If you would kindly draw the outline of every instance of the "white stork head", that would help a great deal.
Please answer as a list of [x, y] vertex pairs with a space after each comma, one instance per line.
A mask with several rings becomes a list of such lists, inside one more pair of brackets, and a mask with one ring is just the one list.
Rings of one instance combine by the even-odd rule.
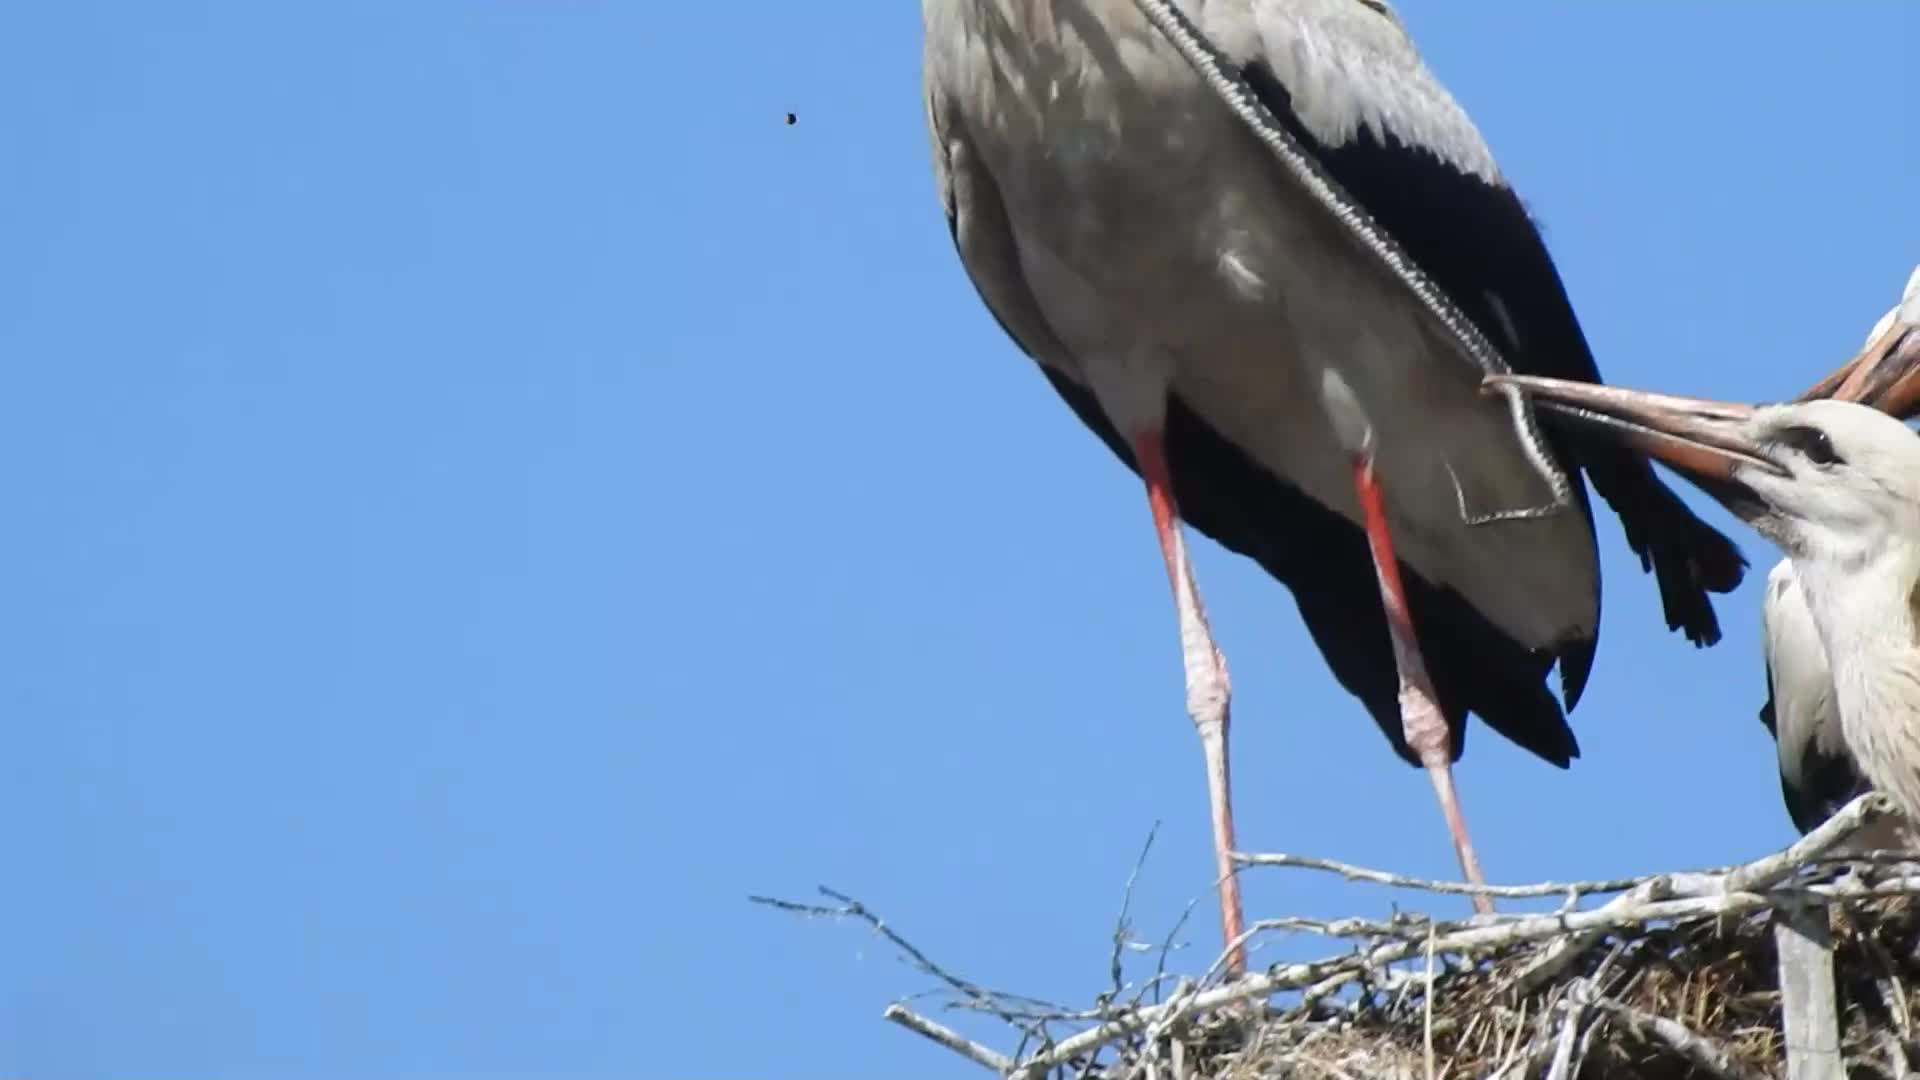
[[1735, 488], [1734, 498], [1721, 501], [1794, 558], [1850, 558], [1897, 544], [1920, 545], [1920, 437], [1904, 423], [1868, 406], [1841, 400], [1754, 408], [1750, 418], [1732, 425], [1736, 434], [1722, 454], [1719, 474]]

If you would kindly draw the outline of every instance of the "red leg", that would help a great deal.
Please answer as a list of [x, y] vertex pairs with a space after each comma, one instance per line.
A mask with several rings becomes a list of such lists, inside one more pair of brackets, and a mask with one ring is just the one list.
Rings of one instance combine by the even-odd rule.
[[[1452, 781], [1449, 733], [1418, 647], [1388, 529], [1380, 486], [1375, 471], [1371, 446], [1354, 455], [1354, 478], [1392, 641], [1399, 677], [1399, 695], [1405, 740], [1419, 756], [1433, 784], [1463, 872], [1469, 884], [1485, 885]], [[1484, 913], [1493, 911], [1489, 897], [1481, 892], [1473, 897], [1475, 910]]]
[[[1145, 482], [1154, 523], [1178, 613], [1188, 709], [1202, 743], [1209, 792], [1223, 940], [1230, 945], [1240, 940], [1243, 924], [1237, 876], [1229, 855], [1234, 848], [1227, 741], [1231, 691], [1225, 662], [1213, 640], [1185, 548], [1161, 431], [1151, 430], [1136, 435], [1131, 442]], [[1244, 971], [1244, 951], [1235, 944], [1227, 963], [1229, 976]]]

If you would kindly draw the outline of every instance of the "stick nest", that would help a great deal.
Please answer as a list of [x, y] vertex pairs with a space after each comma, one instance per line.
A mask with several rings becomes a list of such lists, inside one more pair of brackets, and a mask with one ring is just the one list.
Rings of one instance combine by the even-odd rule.
[[[1203, 972], [1189, 978], [1167, 973], [1169, 934], [1153, 975], [1128, 982], [1122, 952], [1140, 949], [1127, 922], [1132, 879], [1115, 926], [1108, 989], [1090, 1007], [1073, 1008], [988, 989], [941, 967], [855, 899], [825, 889], [830, 906], [755, 898], [786, 911], [862, 921], [934, 980], [950, 1008], [997, 1017], [1019, 1036], [1011, 1054], [984, 1046], [899, 1002], [885, 1017], [1010, 1080], [1429, 1080], [1464, 1078], [1575, 1080], [1786, 1080], [1791, 1057], [1811, 1076], [1825, 1060], [1853, 1080], [1890, 1080], [1920, 1074], [1920, 867], [1912, 853], [1837, 854], [1851, 838], [1892, 819], [1890, 803], [1869, 793], [1785, 850], [1736, 867], [1625, 879], [1487, 888], [1495, 899], [1560, 902], [1553, 911], [1505, 911], [1452, 922], [1402, 910], [1386, 919], [1273, 918], [1255, 922]], [[1241, 869], [1290, 866], [1431, 893], [1460, 894], [1476, 889], [1288, 855], [1237, 855]], [[1271, 935], [1309, 934], [1337, 945], [1325, 958], [1233, 973], [1228, 958]], [[1790, 1054], [1785, 1031], [1806, 1032]]]
[[[1711, 1077], [1785, 1077], [1786, 1071], [1773, 909], [1738, 915], [1632, 926], [1570, 945], [1565, 940], [1512, 944], [1478, 956], [1437, 957], [1431, 996], [1423, 977], [1392, 979], [1384, 986], [1364, 985], [1346, 1000], [1271, 1006], [1251, 1015], [1226, 1010], [1196, 1019], [1179, 1032], [1189, 1076], [1239, 1080], [1343, 1080], [1348, 1077], [1427, 1077], [1429, 1029], [1435, 1077], [1538, 1077], [1550, 1071], [1565, 1045], [1563, 1075], [1581, 1080], [1699, 1080]], [[1920, 1066], [1920, 906], [1906, 896], [1825, 908], [1832, 935], [1841, 1052], [1851, 1078], [1901, 1078]], [[1089, 1075], [1145, 1076], [1149, 1056], [1171, 1057], [1170, 1049], [1135, 1042]], [[1529, 980], [1529, 973], [1559, 967], [1550, 980]]]

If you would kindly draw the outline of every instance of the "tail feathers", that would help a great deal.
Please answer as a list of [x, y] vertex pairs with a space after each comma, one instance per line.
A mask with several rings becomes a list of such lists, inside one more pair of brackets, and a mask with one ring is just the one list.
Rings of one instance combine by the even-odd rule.
[[1742, 582], [1748, 563], [1738, 546], [1698, 517], [1654, 472], [1644, 460], [1638, 460], [1625, 476], [1593, 472], [1594, 485], [1621, 521], [1630, 548], [1640, 557], [1642, 568], [1653, 572], [1660, 590], [1668, 629], [1683, 631], [1691, 643], [1705, 648], [1719, 642], [1722, 633], [1708, 593], [1728, 594]]
[[[1453, 590], [1427, 583], [1413, 568], [1400, 564], [1409, 607], [1451, 740], [1450, 757], [1456, 760], [1463, 754], [1469, 711], [1514, 744], [1558, 767], [1565, 768], [1580, 752], [1565, 713], [1545, 681], [1556, 658], [1551, 652], [1527, 649], [1501, 632]], [[1312, 574], [1287, 580], [1307, 627], [1336, 679], [1360, 700], [1396, 753], [1411, 765], [1422, 764], [1405, 740], [1399, 702], [1397, 670], [1363, 537], [1356, 528], [1336, 545], [1327, 537], [1316, 546], [1323, 558]]]
[[1557, 767], [1566, 768], [1580, 751], [1562, 706], [1549, 687], [1546, 675], [1556, 656], [1543, 650], [1529, 650], [1494, 629], [1455, 592], [1421, 581], [1403, 565], [1403, 578], [1408, 580], [1409, 600], [1437, 694], [1456, 734], [1455, 759], [1464, 751], [1465, 712], [1471, 710], [1489, 727], [1513, 743]]
[[1568, 768], [1572, 760], [1581, 756], [1578, 743], [1559, 705], [1544, 683], [1536, 683], [1520, 702], [1520, 707], [1511, 711], [1498, 705], [1489, 705], [1477, 713], [1489, 727], [1512, 742], [1543, 760], [1562, 769]]

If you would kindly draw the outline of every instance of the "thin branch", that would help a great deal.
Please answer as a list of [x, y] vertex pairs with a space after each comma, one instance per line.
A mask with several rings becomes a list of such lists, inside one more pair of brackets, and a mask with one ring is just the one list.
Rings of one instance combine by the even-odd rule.
[[1152, 848], [1160, 823], [1156, 820], [1150, 829], [1125, 883], [1121, 907], [1115, 921], [1109, 965], [1110, 992], [1102, 1004], [1118, 999], [1124, 990], [1123, 953], [1130, 935], [1131, 926], [1129, 921], [1131, 901], [1137, 880]]
[[[1502, 1056], [1503, 1064], [1491, 1074], [1491, 1080], [1507, 1080], [1508, 1076], [1531, 1077], [1538, 1076], [1541, 1069], [1546, 1068], [1554, 1055], [1557, 1045], [1550, 1036], [1552, 1032], [1551, 1019], [1554, 1009], [1542, 1009], [1535, 1020], [1536, 1034], [1532, 1040], [1525, 1042], [1520, 1031], [1516, 1030], [1513, 1043]], [[1521, 1020], [1524, 1028], [1525, 1015], [1523, 1010]], [[1523, 998], [1522, 1010], [1526, 1003]], [[1592, 1032], [1592, 1024], [1587, 1031]]]
[[1014, 1015], [1001, 1005], [1002, 996], [949, 972], [892, 929], [878, 916], [855, 899], [825, 886], [816, 886], [821, 894], [838, 902], [838, 907], [807, 904], [761, 896], [749, 896], [750, 902], [784, 911], [808, 916], [858, 920], [866, 924], [908, 958], [920, 971], [942, 982], [956, 992], [1027, 1036], [1043, 1043], [1048, 1042], [1044, 1030]]
[[1587, 895], [1623, 891], [1637, 885], [1643, 878], [1480, 886], [1467, 883], [1413, 877], [1323, 858], [1282, 853], [1249, 853], [1233, 852], [1228, 856], [1237, 864], [1250, 867], [1276, 867], [1306, 869], [1335, 873], [1350, 881], [1361, 881], [1394, 887], [1451, 895], [1473, 895], [1482, 893], [1500, 898], [1531, 898]]
[[981, 1045], [934, 1021], [919, 1015], [898, 1004], [889, 1006], [883, 1013], [884, 1018], [933, 1041], [1001, 1075], [1011, 1072], [1015, 1066], [1013, 1060]]
[[1570, 1080], [1575, 1074], [1574, 1054], [1586, 1008], [1586, 1003], [1571, 997], [1566, 1003], [1558, 1037], [1555, 1041], [1551, 1067], [1546, 1080]]
[[1888, 1012], [1894, 1019], [1900, 1038], [1910, 1038], [1912, 1034], [1908, 998], [1892, 957], [1885, 948], [1873, 935], [1856, 932], [1856, 941], [1873, 959], [1884, 975], [1873, 979]]
[[1437, 987], [1434, 976], [1435, 971], [1434, 927], [1429, 923], [1425, 959], [1425, 984], [1422, 996], [1423, 1014], [1423, 1045], [1426, 1080], [1436, 1080], [1436, 1063], [1433, 1036], [1433, 1010]]
[[1188, 923], [1192, 913], [1201, 898], [1191, 898], [1163, 940], [1160, 948], [1154, 977], [1150, 984], [1154, 991], [1156, 1005], [1160, 1003], [1159, 988], [1166, 976], [1166, 964], [1169, 956], [1175, 947], [1175, 939]]
[[[1700, 891], [1709, 884], [1727, 891], [1746, 891], [1770, 886], [1798, 871], [1804, 864], [1831, 861], [1829, 853], [1863, 825], [1891, 812], [1892, 804], [1879, 794], [1871, 794], [1855, 799], [1833, 817], [1783, 851], [1740, 866], [1674, 877], [1676, 894]], [[1309, 869], [1335, 873], [1349, 880], [1449, 895], [1470, 895], [1481, 893], [1504, 898], [1570, 897], [1621, 892], [1646, 883], [1647, 877], [1483, 886], [1409, 876], [1329, 859], [1283, 853], [1232, 853], [1229, 857], [1239, 865]], [[1875, 853], [1873, 859], [1899, 860], [1899, 853]]]

